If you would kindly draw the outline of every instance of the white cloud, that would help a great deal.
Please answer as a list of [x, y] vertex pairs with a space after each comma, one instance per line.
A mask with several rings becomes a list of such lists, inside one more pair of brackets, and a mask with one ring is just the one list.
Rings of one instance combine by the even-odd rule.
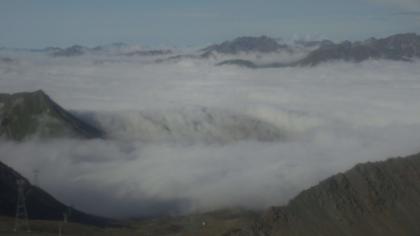
[[[230, 206], [241, 206], [258, 208], [281, 204], [303, 189], [334, 173], [344, 170], [359, 162], [379, 160], [398, 155], [406, 155], [419, 151], [420, 130], [419, 63], [371, 61], [360, 64], [340, 63], [325, 64], [312, 68], [293, 68], [254, 70], [231, 67], [215, 67], [207, 61], [184, 60], [178, 63], [149, 64], [134, 60], [98, 64], [88, 57], [73, 59], [53, 59], [23, 56], [17, 64], [0, 66], [0, 92], [28, 91], [42, 88], [64, 107], [94, 116], [113, 135], [114, 139], [83, 141], [76, 140], [32, 141], [18, 144], [9, 142], [0, 143], [0, 159], [30, 178], [34, 168], [40, 169], [40, 185], [65, 202], [95, 213], [117, 216], [213, 209]], [[264, 143], [247, 131], [255, 121], [261, 121], [287, 137]], [[240, 135], [224, 132], [238, 124], [243, 124]], [[156, 127], [167, 126], [171, 132], [166, 133]], [[146, 120], [148, 116], [160, 121], [152, 124]], [[214, 142], [230, 135], [229, 142]], [[203, 108], [207, 108], [208, 113], [194, 112]], [[197, 121], [202, 121], [200, 128], [194, 130]]]

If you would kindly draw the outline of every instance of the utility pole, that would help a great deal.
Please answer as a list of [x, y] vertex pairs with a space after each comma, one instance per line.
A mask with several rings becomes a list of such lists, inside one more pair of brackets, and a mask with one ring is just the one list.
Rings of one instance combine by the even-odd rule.
[[21, 179], [17, 180], [17, 197], [16, 214], [14, 230], [16, 233], [21, 228], [25, 227], [27, 232], [31, 231], [29, 226], [28, 217], [25, 198], [25, 187], [26, 183], [24, 179]]

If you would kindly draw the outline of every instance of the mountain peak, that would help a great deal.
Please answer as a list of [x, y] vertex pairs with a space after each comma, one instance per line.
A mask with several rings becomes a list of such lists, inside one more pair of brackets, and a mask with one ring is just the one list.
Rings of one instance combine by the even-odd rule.
[[103, 132], [70, 113], [56, 103], [42, 90], [38, 90], [33, 92], [24, 92], [12, 94], [0, 94], [0, 137], [16, 140], [22, 140], [31, 136], [50, 137], [63, 137], [72, 136], [88, 138], [95, 138], [103, 136]]

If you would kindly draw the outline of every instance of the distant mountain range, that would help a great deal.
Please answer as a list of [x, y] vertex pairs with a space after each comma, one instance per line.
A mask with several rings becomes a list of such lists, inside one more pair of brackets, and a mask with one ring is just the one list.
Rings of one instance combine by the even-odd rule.
[[58, 47], [46, 48], [45, 51], [50, 55], [56, 57], [70, 57], [81, 56], [87, 54], [108, 54], [120, 56], [160, 56], [172, 54], [172, 50], [166, 49], [156, 49], [152, 50], [142, 49], [132, 49], [127, 45], [120, 43], [116, 44], [113, 44], [109, 46], [100, 46], [92, 48], [82, 46], [78, 45], [74, 45], [67, 48], [56, 48]]
[[[165, 59], [158, 59], [157, 62], [170, 61], [176, 61], [184, 59], [204, 59], [222, 57], [226, 55], [227, 59], [216, 62], [216, 66], [229, 65], [233, 65], [255, 69], [268, 68], [294, 67], [299, 66], [315, 66], [327, 62], [339, 61], [352, 62], [356, 63], [371, 59], [380, 60], [411, 61], [420, 57], [420, 36], [412, 33], [394, 35], [381, 39], [370, 38], [369, 40], [352, 42], [348, 41], [337, 43], [327, 40], [314, 41], [298, 40], [288, 43], [265, 36], [255, 37], [239, 37], [233, 40], [220, 43], [209, 46], [200, 50], [195, 54], [177, 55], [169, 57]], [[305, 52], [305, 56], [290, 62], [278, 61], [265, 62], [258, 59], [267, 54], [275, 55], [276, 54], [291, 54]], [[248, 59], [245, 55], [253, 55], [257, 55], [252, 59]]]
[[[292, 44], [288, 44], [282, 41], [266, 36], [253, 37], [249, 36], [239, 37], [235, 39], [218, 44], [214, 44], [199, 50], [194, 54], [184, 54], [171, 56], [167, 58], [155, 60], [158, 62], [171, 61], [177, 61], [185, 59], [194, 59], [196, 60], [214, 58], [218, 56], [229, 56], [231, 57], [249, 54], [249, 55], [254, 54], [258, 55], [282, 53], [293, 53], [296, 51], [300, 51], [303, 49], [310, 50], [322, 46], [333, 44], [333, 42], [327, 40], [319, 41], [315, 41], [295, 40]], [[216, 65], [222, 65], [226, 64], [233, 65], [239, 65], [252, 68], [257, 68], [258, 66], [252, 61], [241, 59], [232, 59], [220, 62]]]
[[346, 41], [338, 44], [334, 44], [322, 47], [312, 52], [305, 58], [295, 63], [297, 65], [307, 66], [306, 65], [312, 66], [329, 61], [340, 60], [354, 62], [359, 62], [370, 59], [384, 59], [389, 60], [410, 61], [415, 58], [420, 58], [420, 36], [415, 34], [398, 34], [386, 38], [380, 39], [372, 38], [362, 42], [352, 42]]
[[272, 53], [287, 52], [291, 53], [298, 48], [314, 48], [325, 47], [330, 46], [335, 44], [333, 42], [328, 40], [316, 41], [296, 40], [290, 43], [283, 42], [282, 40], [278, 40], [265, 36], [260, 36], [258, 37], [239, 37], [231, 41], [226, 41], [222, 43], [212, 45], [200, 50], [200, 51], [204, 53], [200, 55], [205, 58], [210, 56], [215, 53], [235, 55], [235, 54], [248, 53]]
[[[74, 45], [66, 48], [50, 47], [39, 50], [30, 49], [25, 51], [45, 53], [53, 57], [75, 57], [85, 55], [91, 55], [137, 57], [151, 57], [156, 63], [178, 61], [187, 59], [194, 60], [201, 60], [212, 59], [217, 60], [215, 64], [219, 66], [226, 65], [233, 65], [255, 69], [262, 68], [271, 68], [305, 66], [315, 66], [327, 62], [339, 61], [352, 62], [356, 63], [371, 59], [380, 60], [411, 61], [420, 57], [420, 36], [414, 33], [407, 33], [403, 34], [397, 34], [381, 39], [372, 38], [362, 41], [347, 41], [336, 43], [329, 40], [298, 40], [286, 41], [265, 36], [253, 37], [249, 36], [237, 38], [217, 44], [214, 44], [187, 54], [180, 53], [180, 51], [173, 49], [146, 49], [138, 46], [121, 43], [115, 43], [108, 45], [93, 47], [87, 47], [79, 45]], [[0, 64], [10, 64], [15, 61], [14, 57], [7, 54], [0, 58]], [[275, 60], [275, 54], [285, 57], [290, 56], [291, 60]], [[260, 59], [269, 54], [273, 59], [268, 62]], [[26, 49], [14, 49], [0, 48], [0, 50], [4, 50], [21, 51]], [[292, 54], [302, 54], [302, 57], [294, 58]]]
[[372, 38], [361, 42], [353, 42], [347, 41], [336, 44], [330, 41], [323, 41], [318, 43], [318, 48], [309, 53], [307, 56], [302, 59], [289, 63], [278, 63], [258, 64], [254, 61], [239, 59], [230, 59], [217, 63], [217, 65], [234, 65], [251, 68], [271, 68], [282, 67], [305, 66], [315, 66], [322, 63], [336, 61], [356, 62], [356, 63], [371, 59], [391, 60], [400, 61], [412, 61], [413, 59], [420, 58], [420, 36], [412, 33], [394, 35], [381, 39]]
[[0, 215], [14, 217], [16, 213], [17, 197], [17, 180], [23, 180], [24, 184], [24, 190], [26, 201], [26, 205], [29, 219], [48, 220], [56, 220], [63, 221], [63, 214], [67, 214], [68, 220], [75, 223], [90, 224], [100, 226], [110, 225], [113, 222], [109, 219], [104, 218], [87, 214], [64, 204], [60, 202], [52, 196], [40, 188], [31, 184], [28, 180], [14, 170], [0, 161]]
[[15, 140], [22, 140], [31, 137], [36, 136], [44, 138], [69, 137], [94, 138], [100, 138], [104, 136], [104, 132], [89, 124], [65, 110], [47, 96], [43, 91], [39, 90], [34, 92], [29, 92], [10, 94], [0, 94], [0, 137]]

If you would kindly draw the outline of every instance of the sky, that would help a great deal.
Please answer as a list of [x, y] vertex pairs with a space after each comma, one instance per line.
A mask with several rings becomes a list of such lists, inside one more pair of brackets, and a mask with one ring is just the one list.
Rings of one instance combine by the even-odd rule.
[[115, 0], [1, 0], [0, 5], [0, 47], [33, 48], [41, 48], [49, 46], [58, 46], [62, 47], [78, 44], [93, 46], [117, 42], [136, 43], [151, 47], [170, 46], [184, 47], [204, 45], [246, 35], [265, 35], [284, 38], [306, 38], [315, 39], [326, 38], [334, 40], [357, 40], [372, 37], [381, 37], [397, 33], [413, 32], [420, 33], [420, 0], [414, 0], [280, 0]]

